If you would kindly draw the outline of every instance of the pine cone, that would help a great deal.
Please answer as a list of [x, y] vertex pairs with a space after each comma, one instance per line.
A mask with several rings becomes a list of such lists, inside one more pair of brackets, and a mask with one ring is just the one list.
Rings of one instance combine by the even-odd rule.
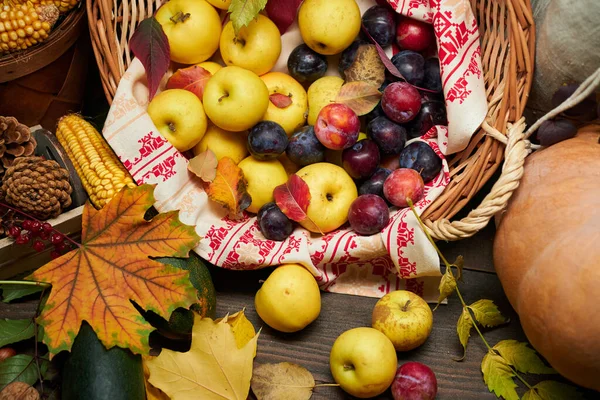
[[42, 157], [20, 157], [14, 160], [13, 166], [8, 168], [2, 182], [0, 194], [4, 196], [4, 201], [22, 211], [28, 213], [37, 218], [43, 220], [56, 217], [61, 213], [63, 209], [72, 204], [70, 195], [72, 191], [67, 170], [63, 168], [54, 160], [46, 160]]
[[18, 122], [16, 118], [12, 117], [4, 117], [0, 116], [0, 177], [2, 176], [6, 168], [10, 167], [16, 157], [24, 157], [31, 156], [34, 152], [37, 144], [35, 140], [32, 136], [29, 128], [25, 125]]

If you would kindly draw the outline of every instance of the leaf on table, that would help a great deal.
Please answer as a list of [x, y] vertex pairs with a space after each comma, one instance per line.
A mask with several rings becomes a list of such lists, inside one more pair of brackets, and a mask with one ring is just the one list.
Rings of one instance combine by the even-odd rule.
[[464, 259], [462, 255], [459, 255], [451, 266], [457, 269], [457, 275], [456, 280], [458, 281], [462, 281], [462, 277], [464, 264]]
[[452, 273], [451, 268], [447, 268], [445, 272], [440, 281], [439, 288], [440, 295], [439, 296], [438, 301], [433, 311], [435, 311], [443, 300], [453, 293], [457, 286], [457, 282]]
[[217, 172], [218, 161], [216, 155], [211, 149], [208, 149], [200, 153], [191, 159], [188, 164], [188, 170], [190, 171], [200, 178], [203, 182], [211, 182], [215, 179]]
[[[35, 324], [33, 319], [10, 320], [11, 319], [0, 319], [0, 347], [4, 346], [34, 337], [35, 335]], [[38, 337], [40, 338], [43, 333], [42, 329], [38, 327]]]
[[484, 381], [488, 387], [489, 391], [495, 393], [497, 397], [502, 397], [506, 400], [519, 400], [519, 397], [515, 389], [517, 386], [513, 379], [514, 374], [507, 362], [502, 357], [492, 351], [487, 352], [483, 358], [481, 366]]
[[459, 340], [462, 345], [464, 349], [463, 357], [458, 360], [463, 360], [466, 355], [467, 346], [470, 335], [470, 333], [473, 323], [471, 316], [467, 309], [468, 308], [464, 308], [458, 320], [457, 325], [457, 332]]
[[146, 362], [150, 373], [149, 382], [167, 394], [171, 400], [192, 400], [201, 399], [205, 400], [220, 399], [245, 400], [248, 396], [252, 374], [253, 360], [257, 344], [258, 334], [251, 339], [242, 349], [238, 348], [232, 326], [223, 319], [217, 323], [209, 318], [202, 318], [196, 314], [192, 335], [192, 341], [190, 351], [184, 353], [163, 349], [158, 357], [148, 358]]
[[379, 88], [368, 82], [362, 81], [355, 81], [353, 82], [345, 83], [341, 88], [334, 102], [344, 104], [351, 108], [357, 115], [361, 116], [367, 114], [373, 110], [378, 104], [382, 95], [378, 89]]
[[44, 289], [40, 284], [39, 286], [33, 285], [21, 285], [16, 283], [14, 284], [6, 284], [0, 285], [0, 287], [2, 290], [2, 301], [6, 303], [10, 302], [41, 291]]
[[283, 109], [288, 107], [289, 106], [293, 103], [292, 100], [291, 95], [289, 96], [279, 93], [274, 93], [269, 96], [270, 102], [274, 104], [277, 108]]
[[195, 65], [188, 67], [179, 69], [167, 80], [166, 89], [183, 89], [194, 93], [202, 102], [205, 85], [212, 76], [212, 74], [207, 70], [197, 65]]
[[281, 35], [283, 35], [294, 21], [296, 17], [298, 9], [303, 0], [272, 0], [267, 2], [265, 9], [269, 18], [275, 23], [279, 30]]
[[529, 347], [527, 343], [514, 340], [503, 340], [496, 344], [493, 349], [497, 350], [504, 359], [518, 371], [524, 373], [547, 374], [556, 374], [557, 372], [552, 368], [547, 366], [537, 354], [535, 350]]
[[563, 399], [575, 400], [584, 399], [584, 397], [574, 386], [554, 381], [542, 381], [529, 390], [523, 395], [522, 400], [565, 400]]
[[307, 400], [311, 398], [315, 383], [313, 376], [308, 370], [299, 365], [287, 362], [275, 364], [258, 364], [254, 371], [251, 382], [251, 387], [258, 400], [277, 400], [281, 399], [292, 400]]
[[161, 25], [154, 17], [150, 17], [143, 20], [137, 27], [129, 41], [129, 46], [135, 57], [139, 59], [145, 68], [148, 83], [149, 93], [149, 100], [152, 100], [158, 89], [160, 82], [167, 71], [170, 63], [170, 48], [168, 39], [163, 30]]
[[287, 217], [292, 220], [298, 222], [306, 222], [319, 231], [322, 230], [307, 216], [307, 210], [310, 204], [311, 199], [311, 195], [309, 187], [301, 177], [296, 174], [291, 174], [286, 183], [278, 186], [274, 189], [273, 193], [276, 204]]
[[240, 29], [248, 24], [257, 17], [260, 11], [264, 9], [267, 3], [267, 0], [232, 0], [228, 9], [235, 33], [237, 35]]
[[162, 391], [151, 384], [148, 380], [150, 375], [150, 371], [148, 367], [147, 362], [156, 357], [148, 356], [142, 356], [142, 360], [144, 379], [146, 391], [146, 400], [170, 400], [169, 396], [168, 396]]
[[225, 316], [224, 318], [216, 319], [214, 323], [218, 323], [222, 321], [230, 325], [235, 338], [238, 349], [242, 348], [256, 336], [256, 332], [252, 324], [245, 315], [244, 309], [240, 311], [233, 314]]
[[149, 350], [148, 337], [153, 328], [134, 307], [132, 300], [143, 309], [154, 312], [167, 320], [173, 310], [179, 307], [187, 308], [196, 302], [196, 291], [190, 282], [188, 271], [150, 259], [161, 257], [186, 257], [199, 240], [194, 227], [180, 223], [177, 211], [158, 214], [148, 222], [144, 218], [144, 214], [154, 203], [154, 185], [143, 185], [133, 188], [123, 188], [102, 210], [97, 210], [88, 203], [84, 207], [82, 217], [82, 245], [45, 265], [32, 274], [28, 279], [51, 283], [53, 288], [38, 320], [44, 329], [44, 340], [52, 356], [63, 350], [69, 351], [84, 319], [90, 324], [106, 348], [116, 346], [128, 348], [133, 352], [146, 354]]
[[491, 300], [485, 299], [481, 299], [468, 306], [473, 312], [475, 318], [477, 322], [481, 325], [485, 327], [494, 327], [504, 323], [509, 322], [500, 312], [496, 305]]
[[39, 378], [35, 360], [31, 355], [18, 354], [0, 363], [0, 390], [4, 389], [4, 387], [13, 382], [17, 381], [26, 383], [32, 386]]
[[344, 72], [345, 77], [347, 82], [361, 81], [369, 83], [377, 89], [382, 85], [385, 79], [385, 74], [386, 68], [379, 54], [375, 45], [371, 44], [360, 44], [356, 52], [356, 57], [354, 61]]
[[209, 198], [214, 201], [222, 205], [229, 211], [229, 215], [231, 219], [239, 219], [243, 216], [242, 211], [248, 207], [252, 201], [251, 197], [247, 192], [247, 182], [242, 171], [230, 157], [224, 157], [218, 161], [215, 179], [209, 183], [206, 191]]

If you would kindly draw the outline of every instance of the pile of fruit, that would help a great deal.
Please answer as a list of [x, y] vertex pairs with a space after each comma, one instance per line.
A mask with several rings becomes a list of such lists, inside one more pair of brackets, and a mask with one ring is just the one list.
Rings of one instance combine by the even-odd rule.
[[[423, 199], [426, 185], [442, 172], [442, 160], [427, 142], [419, 139], [434, 126], [447, 124], [435, 38], [431, 25], [399, 15], [386, 5], [375, 5], [362, 13], [355, 0], [316, 1], [306, 0], [298, 7], [297, 22], [303, 42], [286, 54], [279, 27], [262, 11], [244, 26], [236, 26], [235, 11], [222, 27], [219, 11], [232, 7], [231, 1], [201, 0], [191, 3], [181, 0], [171, 0], [160, 8], [155, 15], [169, 42], [171, 61], [184, 65], [169, 78], [165, 89], [150, 100], [147, 111], [160, 133], [178, 150], [205, 159], [210, 151], [219, 160], [230, 158], [243, 173], [249, 198], [245, 211], [257, 214], [260, 230], [267, 239], [283, 241], [293, 232], [296, 222], [309, 231], [322, 234], [336, 230], [347, 222], [360, 235], [371, 235], [381, 231], [389, 223], [390, 207], [406, 207]], [[298, 193], [309, 191], [310, 204], [303, 209]], [[278, 195], [278, 190], [291, 194], [295, 207]], [[383, 49], [391, 46], [399, 51], [390, 59], [386, 57]], [[284, 58], [288, 68], [276, 68]], [[340, 76], [331, 75], [336, 68]]]

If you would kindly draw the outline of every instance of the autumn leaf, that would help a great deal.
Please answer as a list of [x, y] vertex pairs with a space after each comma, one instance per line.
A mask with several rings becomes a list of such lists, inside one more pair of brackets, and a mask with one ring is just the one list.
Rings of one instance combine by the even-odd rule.
[[382, 95], [378, 88], [370, 83], [362, 81], [355, 81], [343, 85], [334, 102], [344, 104], [351, 108], [357, 115], [361, 116], [369, 113], [376, 107], [379, 102]]
[[203, 68], [197, 65], [195, 65], [185, 68], [179, 69], [167, 80], [166, 89], [183, 89], [194, 93], [202, 102], [205, 85], [212, 76], [210, 72]]
[[287, 217], [292, 220], [298, 222], [306, 221], [313, 226], [319, 231], [321, 230], [308, 216], [306, 212], [310, 204], [311, 198], [310, 189], [303, 179], [296, 174], [291, 174], [286, 183], [278, 186], [274, 189], [273, 193], [276, 204]]
[[209, 183], [206, 191], [209, 198], [214, 201], [224, 206], [229, 212], [230, 219], [240, 219], [242, 216], [242, 211], [248, 207], [252, 201], [251, 197], [247, 192], [247, 182], [242, 171], [231, 158], [225, 157], [218, 161], [215, 179]]
[[481, 368], [484, 380], [490, 391], [495, 393], [497, 397], [502, 397], [506, 400], [519, 400], [519, 397], [515, 389], [517, 386], [513, 379], [514, 373], [504, 358], [497, 354], [491, 349], [484, 357], [482, 361]]
[[235, 338], [238, 349], [242, 348], [256, 336], [255, 330], [252, 324], [246, 317], [244, 311], [246, 310], [242, 310], [234, 314], [228, 315], [223, 318], [215, 320], [215, 323], [218, 323], [222, 321], [230, 325]]
[[269, 96], [269, 98], [271, 103], [272, 103], [278, 108], [282, 109], [286, 108], [292, 104], [292, 100], [290, 96], [287, 96], [283, 94], [278, 93], [274, 93]]
[[494, 327], [504, 323], [509, 322], [500, 312], [495, 304], [491, 300], [485, 299], [481, 299], [468, 306], [473, 313], [476, 320], [479, 324], [485, 327]]
[[303, 0], [272, 0], [267, 2], [265, 9], [269, 18], [275, 23], [279, 30], [281, 35], [283, 35], [294, 21], [299, 7]]
[[52, 356], [63, 350], [69, 351], [84, 319], [92, 326], [98, 337], [107, 348], [117, 346], [131, 349], [135, 353], [149, 353], [148, 337], [153, 328], [137, 311], [132, 301], [143, 309], [154, 312], [168, 320], [172, 311], [178, 307], [187, 308], [196, 302], [196, 291], [189, 281], [189, 272], [151, 259], [158, 257], [186, 257], [199, 240], [194, 228], [180, 222], [176, 211], [159, 214], [149, 221], [144, 220], [144, 215], [154, 202], [154, 185], [144, 185], [134, 188], [123, 188], [102, 210], [97, 210], [88, 203], [84, 207], [82, 217], [82, 244], [75, 249], [43, 266], [27, 278], [52, 284], [51, 292], [38, 320], [44, 329], [44, 340]]
[[135, 57], [139, 59], [145, 68], [148, 83], [149, 93], [149, 100], [152, 100], [158, 89], [161, 80], [167, 71], [170, 63], [170, 48], [168, 40], [160, 24], [154, 17], [150, 17], [143, 20], [138, 26], [129, 41], [129, 46]]
[[584, 396], [573, 386], [555, 381], [542, 381], [534, 386], [523, 395], [522, 400], [562, 400], [566, 399], [573, 400], [583, 400]]
[[470, 337], [470, 333], [473, 323], [471, 316], [467, 308], [465, 307], [462, 312], [457, 323], [457, 332], [459, 340], [462, 345], [464, 349], [463, 357], [458, 360], [463, 360], [466, 355], [466, 351], [469, 337]]
[[267, 0], [232, 0], [228, 10], [229, 13], [231, 13], [230, 18], [232, 22], [235, 34], [237, 35], [240, 29], [248, 24], [257, 17], [260, 11], [264, 9], [267, 3]]
[[159, 356], [146, 359], [146, 363], [150, 372], [149, 381], [153, 386], [161, 390], [169, 396], [171, 400], [221, 399], [245, 400], [248, 396], [252, 374], [253, 360], [256, 349], [258, 335], [254, 336], [242, 349], [238, 348], [232, 326], [227, 323], [225, 319], [216, 322], [208, 318], [202, 318], [196, 314], [192, 334], [192, 341], [190, 351], [184, 353], [163, 349]]
[[142, 361], [144, 378], [146, 390], [146, 400], [169, 400], [169, 396], [168, 396], [161, 390], [153, 386], [148, 380], [150, 375], [150, 371], [147, 364], [148, 360], [153, 359], [155, 357], [147, 356], [142, 356]]
[[292, 400], [307, 400], [311, 398], [315, 382], [311, 373], [303, 367], [289, 362], [284, 362], [276, 364], [258, 364], [255, 369], [252, 377], [251, 384], [252, 389], [258, 400], [277, 400], [281, 399]]
[[200, 153], [190, 160], [188, 164], [188, 170], [190, 171], [200, 178], [203, 182], [211, 182], [215, 179], [217, 172], [218, 161], [213, 151], [209, 149], [205, 151]]
[[504, 359], [518, 371], [524, 373], [547, 374], [556, 374], [557, 372], [552, 368], [546, 366], [537, 353], [524, 342], [519, 342], [515, 340], [503, 340], [496, 344], [493, 349], [497, 350]]
[[383, 83], [385, 79], [385, 74], [386, 68], [379, 55], [376, 46], [372, 44], [360, 44], [356, 52], [356, 57], [354, 61], [344, 72], [347, 82], [361, 81], [366, 82], [378, 89]]
[[375, 47], [380, 58], [385, 67], [388, 71], [390, 73], [394, 76], [403, 80], [406, 81], [406, 80], [395, 66], [388, 57], [384, 50], [378, 43], [369, 33], [363, 24], [362, 26], [362, 31], [369, 39]]
[[439, 296], [438, 301], [433, 311], [435, 311], [443, 300], [453, 293], [457, 286], [457, 282], [453, 275], [450, 267], [448, 267], [445, 272], [440, 281], [439, 288], [440, 295]]
[[456, 280], [461, 282], [462, 278], [464, 264], [464, 260], [463, 256], [459, 255], [451, 266], [457, 269], [457, 275]]

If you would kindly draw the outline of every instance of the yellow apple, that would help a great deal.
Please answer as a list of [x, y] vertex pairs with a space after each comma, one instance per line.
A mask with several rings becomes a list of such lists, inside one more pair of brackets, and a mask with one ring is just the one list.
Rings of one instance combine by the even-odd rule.
[[232, 0], [206, 0], [215, 7], [223, 10], [227, 10], [228, 9], [230, 5]]
[[375, 329], [367, 327], [359, 327], [343, 332], [335, 341], [330, 352], [330, 369], [335, 382], [339, 384], [342, 389], [351, 395], [360, 398], [368, 398], [376, 396], [384, 392], [393, 382], [397, 367], [397, 356], [393, 345], [385, 335]]
[[397, 351], [408, 351], [416, 348], [423, 344], [429, 336], [432, 328], [433, 320], [432, 312], [428, 303], [415, 293], [404, 290], [397, 290], [387, 294], [378, 301], [374, 308], [372, 316], [372, 327], [384, 333], [392, 342]]
[[263, 119], [276, 122], [283, 127], [289, 137], [292, 134], [298, 129], [305, 125], [308, 105], [307, 94], [302, 85], [289, 75], [281, 72], [271, 72], [261, 76], [261, 78], [265, 83], [269, 91], [269, 95], [278, 94], [286, 96], [291, 100], [291, 104], [281, 108], [272, 102], [271, 100]]
[[171, 60], [184, 64], [197, 64], [210, 58], [219, 46], [219, 40], [221, 33], [221, 19], [214, 7], [204, 0], [170, 0], [162, 5], [155, 14], [155, 18], [161, 25], [169, 43]]
[[242, 67], [252, 71], [259, 75], [265, 74], [271, 70], [277, 61], [281, 52], [281, 35], [276, 25], [266, 16], [260, 14], [246, 26], [242, 27], [236, 36], [231, 21], [226, 24], [223, 30], [220, 40], [220, 51], [223, 61], [228, 65], [233, 65]]
[[309, 165], [299, 170], [296, 174], [305, 181], [309, 188], [311, 195], [311, 201], [306, 213], [310, 221], [306, 220], [299, 223], [305, 228], [313, 232], [320, 232], [312, 223], [316, 224], [324, 234], [338, 228], [347, 221], [347, 216], [350, 205], [357, 197], [357, 189], [353, 180], [343, 168], [329, 163], [322, 162]]
[[264, 82], [253, 72], [237, 66], [228, 66], [220, 69], [209, 79], [204, 89], [203, 102], [206, 114], [213, 123], [222, 129], [236, 132], [248, 130], [261, 120], [269, 105], [269, 92]]
[[242, 170], [247, 181], [247, 191], [252, 198], [252, 202], [246, 210], [252, 213], [258, 213], [259, 209], [266, 203], [274, 201], [273, 192], [276, 186], [286, 183], [288, 179], [287, 173], [282, 165], [278, 160], [260, 161], [251, 156], [242, 160], [238, 165]]
[[359, 33], [361, 26], [361, 13], [356, 0], [305, 0], [300, 7], [298, 14], [298, 24], [302, 38], [307, 45], [313, 50], [318, 53], [326, 55], [333, 55], [341, 52], [353, 42]]
[[148, 106], [147, 111], [159, 132], [163, 136], [179, 151], [187, 151], [196, 145], [203, 137], [207, 128], [207, 121], [202, 103], [195, 94], [183, 89], [170, 89], [162, 92], [154, 97]]
[[213, 75], [224, 66], [212, 61], [206, 61], [199, 64], [197, 65], [205, 69]]
[[226, 156], [232, 159], [237, 164], [248, 155], [247, 144], [247, 132], [234, 132], [226, 131], [209, 122], [206, 132], [201, 140], [193, 149], [193, 154], [197, 155], [209, 149], [213, 152], [218, 160]]
[[282, 332], [296, 332], [303, 329], [319, 316], [321, 308], [320, 290], [313, 275], [305, 268], [299, 264], [285, 264], [278, 267], [270, 274], [256, 294], [255, 299], [255, 306], [257, 313], [262, 320], [272, 328]]
[[315, 125], [319, 113], [322, 108], [327, 105], [334, 102], [344, 82], [342, 78], [335, 76], [326, 76], [321, 78], [320, 78], [314, 82], [309, 86], [307, 94], [308, 98], [308, 119], [307, 121], [309, 125]]

